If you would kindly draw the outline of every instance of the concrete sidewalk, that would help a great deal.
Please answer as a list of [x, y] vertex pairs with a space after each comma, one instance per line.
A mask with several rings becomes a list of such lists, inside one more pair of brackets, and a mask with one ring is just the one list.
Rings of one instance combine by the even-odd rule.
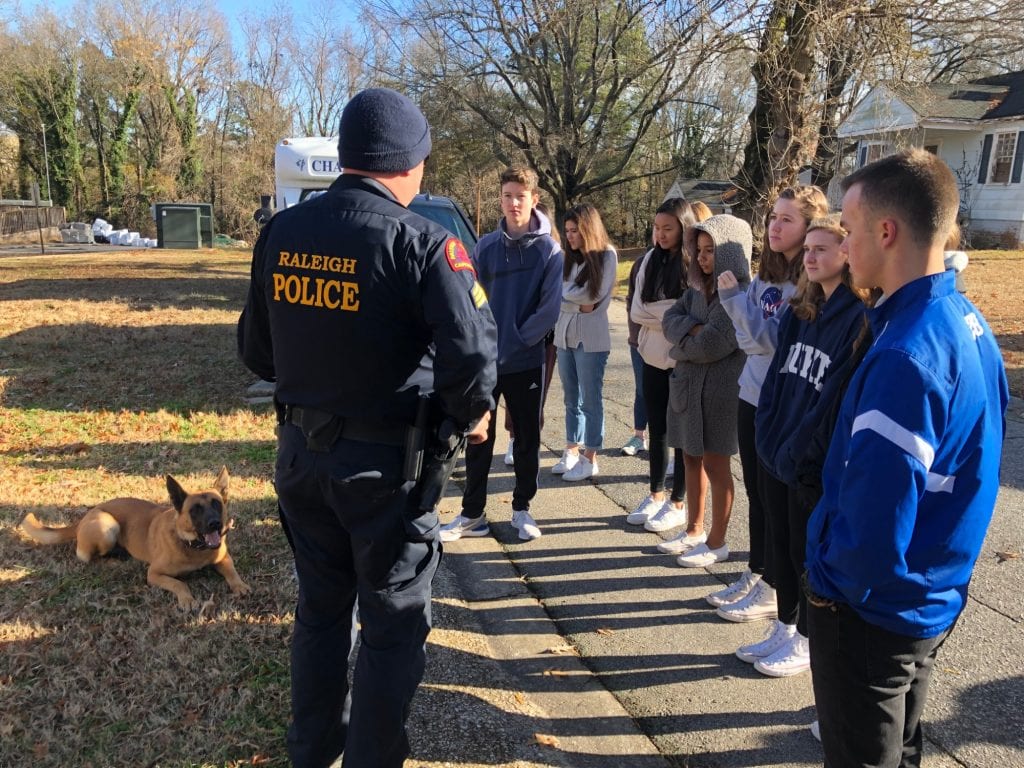
[[[656, 550], [658, 535], [625, 524], [625, 516], [646, 492], [646, 458], [620, 456], [618, 449], [631, 433], [632, 375], [625, 343], [625, 307], [618, 301], [611, 310], [614, 348], [606, 376], [607, 443], [599, 458], [601, 473], [595, 480], [572, 485], [549, 473], [564, 444], [561, 389], [556, 375], [546, 410], [540, 489], [532, 510], [545, 535], [533, 542], [521, 543], [510, 526], [512, 471], [501, 462], [505, 441], [501, 431], [492, 471], [488, 511], [493, 536], [450, 543], [436, 582], [435, 629], [429, 640], [428, 670], [409, 719], [414, 753], [408, 765], [637, 767], [688, 766], [714, 768], [821, 765], [821, 749], [806, 727], [815, 718], [809, 677], [766, 679], [733, 655], [739, 645], [761, 638], [766, 623], [736, 625], [720, 620], [702, 598], [733, 579], [746, 567], [747, 507], [737, 460], [734, 464], [736, 496], [729, 538], [732, 560], [709, 569], [687, 570]], [[976, 572], [969, 606], [939, 658], [926, 715], [926, 768], [1024, 766], [1024, 574], [1021, 564], [1022, 541], [1024, 405], [1014, 401], [1004, 456], [1004, 489]], [[457, 496], [442, 504], [443, 522], [459, 511]]]

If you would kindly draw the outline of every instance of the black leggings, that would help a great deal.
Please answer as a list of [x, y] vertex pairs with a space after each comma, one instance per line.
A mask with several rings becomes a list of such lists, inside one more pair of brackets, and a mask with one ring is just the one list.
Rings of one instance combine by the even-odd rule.
[[[667, 464], [667, 454], [666, 441], [670, 370], [665, 370], [651, 366], [645, 362], [643, 366], [642, 381], [642, 390], [648, 413], [649, 458], [650, 488], [652, 494], [664, 491], [665, 487]], [[675, 465], [674, 476], [670, 498], [674, 502], [680, 502], [685, 500], [685, 475], [683, 453], [681, 449], [675, 449]]]
[[766, 573], [766, 565], [765, 514], [760, 495], [759, 480], [759, 461], [757, 456], [755, 438], [755, 421], [756, 407], [740, 398], [738, 406], [738, 440], [744, 487], [748, 498], [749, 518], [749, 535], [750, 543], [748, 565], [751, 572], [765, 577], [768, 584], [773, 585], [773, 581]]
[[808, 520], [812, 510], [800, 503], [795, 490], [772, 475], [762, 464], [760, 479], [766, 522], [766, 539], [769, 570], [772, 574], [777, 596], [778, 620], [786, 624], [796, 625], [801, 635], [807, 636], [806, 614], [807, 610], [806, 598], [800, 586], [800, 576], [804, 569]]

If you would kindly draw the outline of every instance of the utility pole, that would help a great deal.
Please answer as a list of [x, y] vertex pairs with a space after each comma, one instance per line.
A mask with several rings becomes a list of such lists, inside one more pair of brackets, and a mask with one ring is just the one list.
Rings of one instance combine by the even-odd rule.
[[41, 122], [44, 156], [44, 160], [46, 179], [47, 198], [50, 202], [52, 207], [52, 195], [50, 183], [50, 172], [48, 160], [48, 156], [46, 132], [46, 128], [45, 124]]

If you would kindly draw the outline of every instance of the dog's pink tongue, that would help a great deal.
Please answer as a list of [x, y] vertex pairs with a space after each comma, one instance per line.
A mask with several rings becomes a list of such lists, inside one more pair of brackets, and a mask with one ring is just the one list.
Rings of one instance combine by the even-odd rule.
[[206, 534], [204, 538], [206, 544], [210, 547], [218, 547], [221, 541], [221, 536], [219, 532], [215, 531]]

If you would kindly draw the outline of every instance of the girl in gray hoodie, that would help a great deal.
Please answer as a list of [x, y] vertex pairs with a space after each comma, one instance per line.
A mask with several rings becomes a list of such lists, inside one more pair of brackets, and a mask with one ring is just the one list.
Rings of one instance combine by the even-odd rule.
[[[740, 374], [747, 356], [738, 346], [733, 325], [718, 296], [717, 276], [728, 269], [743, 287], [750, 281], [751, 230], [747, 222], [724, 213], [695, 225], [689, 234], [695, 241], [694, 256], [689, 269], [689, 288], [662, 319], [664, 336], [672, 345], [669, 354], [677, 362], [671, 375], [667, 433], [668, 445], [682, 449], [685, 467], [688, 518], [685, 536], [704, 540], [676, 560], [683, 567], [705, 567], [729, 558], [729, 550], [725, 540], [734, 495], [730, 459], [738, 451], [736, 421]], [[703, 532], [706, 486], [701, 479], [705, 471], [712, 490], [712, 526], [709, 533]]]

